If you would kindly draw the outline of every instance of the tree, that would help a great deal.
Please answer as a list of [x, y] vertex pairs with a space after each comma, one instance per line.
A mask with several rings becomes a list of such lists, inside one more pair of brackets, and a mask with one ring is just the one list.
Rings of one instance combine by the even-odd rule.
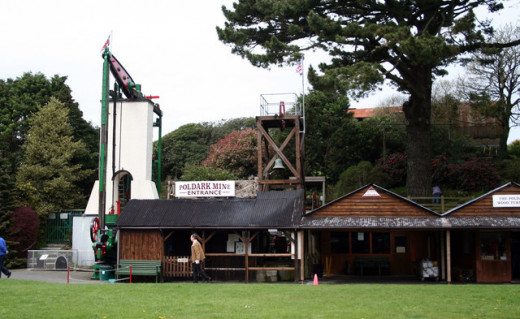
[[[471, 75], [465, 83], [466, 87], [470, 89], [470, 100], [480, 113], [486, 116], [492, 117], [497, 119], [501, 128], [499, 151], [499, 156], [503, 158], [507, 157], [507, 144], [510, 128], [510, 120], [515, 125], [520, 125], [520, 46], [499, 49], [493, 48], [485, 48], [473, 54], [471, 63], [468, 64], [467, 69]], [[520, 32], [520, 27], [513, 28], [510, 23], [494, 35], [490, 40], [500, 43], [508, 43], [514, 40]]]
[[358, 98], [379, 87], [386, 79], [404, 93], [409, 94], [409, 100], [402, 106], [406, 118], [408, 166], [407, 190], [410, 196], [429, 196], [431, 188], [430, 135], [431, 99], [432, 83], [435, 77], [446, 74], [445, 67], [461, 55], [486, 46], [505, 47], [520, 43], [520, 41], [504, 44], [491, 44], [485, 41], [485, 35], [492, 32], [489, 21], [479, 22], [473, 10], [484, 5], [494, 12], [503, 8], [500, 0], [456, 0], [406, 1], [402, 0], [298, 1], [243, 0], [233, 5], [233, 11], [223, 7], [223, 12], [227, 20], [223, 28], [216, 27], [220, 40], [232, 46], [232, 52], [246, 58], [255, 66], [264, 67], [274, 64], [290, 64], [300, 60], [305, 50], [322, 50], [330, 55], [332, 62], [320, 64], [321, 75], [311, 67], [308, 78], [315, 89], [333, 91], [343, 94], [349, 92]]
[[255, 176], [257, 173], [257, 158], [258, 154], [257, 147], [257, 132], [253, 129], [249, 128], [242, 131], [234, 131], [224, 138], [217, 141], [217, 143], [211, 146], [208, 157], [203, 161], [202, 165], [214, 168], [215, 169], [224, 169], [233, 173], [239, 178], [243, 178], [247, 179], [251, 175]]
[[211, 167], [205, 166], [192, 165], [188, 165], [188, 166], [184, 168], [183, 174], [180, 180], [183, 181], [207, 181], [230, 180], [236, 180], [237, 178], [233, 173], [227, 170], [223, 169], [215, 169]]
[[162, 146], [162, 175], [166, 178], [170, 177], [174, 179], [180, 178], [184, 173], [184, 169], [193, 165], [200, 165], [203, 160], [207, 157], [209, 151], [210, 145], [214, 144], [220, 139], [224, 138], [233, 131], [256, 127], [256, 122], [254, 118], [237, 118], [235, 119], [224, 120], [214, 123], [210, 122], [198, 123], [192, 123], [184, 125], [174, 131], [167, 134], [163, 137]]
[[374, 167], [369, 161], [362, 161], [355, 165], [348, 168], [348, 169], [341, 173], [339, 179], [334, 188], [335, 196], [337, 198], [355, 190], [370, 183], [378, 184], [379, 186], [386, 187], [389, 182], [390, 178], [382, 169], [376, 166]]
[[63, 210], [73, 208], [80, 203], [84, 203], [85, 196], [76, 185], [93, 172], [85, 169], [77, 160], [86, 150], [85, 144], [81, 141], [74, 141], [73, 130], [68, 120], [70, 111], [57, 99], [51, 98], [49, 103], [41, 107], [29, 120], [29, 128], [26, 141], [22, 147], [24, 155], [22, 164], [18, 170], [17, 179], [17, 186], [23, 194], [29, 205], [34, 207], [40, 217]]
[[176, 130], [164, 136], [162, 143], [163, 176], [169, 176], [174, 179], [181, 178], [185, 165], [199, 165], [207, 156], [211, 138], [211, 128], [207, 125], [190, 123], [182, 126]]
[[[23, 156], [21, 148], [26, 139], [29, 124], [28, 119], [30, 115], [37, 112], [39, 106], [48, 104], [52, 95], [62, 102], [69, 111], [68, 121], [72, 127], [75, 141], [83, 140], [89, 150], [76, 159], [80, 163], [87, 169], [97, 169], [98, 132], [91, 124], [84, 120], [78, 104], [72, 97], [71, 90], [66, 83], [67, 77], [56, 75], [48, 80], [43, 74], [26, 73], [15, 79], [0, 80], [0, 152], [4, 152], [3, 156], [5, 156], [8, 163], [9, 175], [14, 178]], [[80, 185], [83, 192], [89, 194], [93, 183], [96, 177], [94, 173]]]

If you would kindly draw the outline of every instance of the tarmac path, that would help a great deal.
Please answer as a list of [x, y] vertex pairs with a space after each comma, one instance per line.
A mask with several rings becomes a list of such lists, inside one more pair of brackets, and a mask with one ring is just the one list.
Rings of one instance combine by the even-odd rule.
[[[40, 270], [18, 269], [11, 270], [12, 275], [11, 275], [10, 279], [16, 279], [27, 280], [40, 281], [54, 283], [62, 283], [67, 284], [67, 270]], [[93, 273], [93, 271], [76, 270], [76, 271], [71, 270], [69, 274], [69, 284], [91, 284], [108, 283], [108, 281], [92, 280], [90, 279]], [[8, 280], [6, 276], [2, 276], [1, 280]]]

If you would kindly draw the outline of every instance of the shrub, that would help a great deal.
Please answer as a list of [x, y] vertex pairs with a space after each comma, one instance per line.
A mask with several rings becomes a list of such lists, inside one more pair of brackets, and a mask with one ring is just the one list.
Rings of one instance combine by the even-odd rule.
[[377, 161], [377, 166], [382, 169], [382, 171], [389, 175], [390, 178], [388, 187], [403, 186], [406, 180], [406, 172], [407, 158], [406, 154], [400, 153], [394, 153], [382, 158]]

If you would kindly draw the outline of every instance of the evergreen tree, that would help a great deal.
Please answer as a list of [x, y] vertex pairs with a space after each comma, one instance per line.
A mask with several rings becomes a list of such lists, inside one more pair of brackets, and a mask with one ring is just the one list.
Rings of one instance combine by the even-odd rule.
[[376, 89], [385, 81], [389, 81], [401, 91], [409, 94], [409, 100], [402, 106], [406, 119], [408, 164], [407, 185], [408, 194], [412, 196], [429, 196], [431, 191], [430, 132], [432, 83], [436, 76], [447, 74], [445, 67], [463, 54], [475, 51], [483, 47], [506, 47], [519, 44], [520, 40], [503, 44], [486, 42], [485, 35], [493, 32], [488, 21], [478, 20], [473, 10], [486, 5], [492, 13], [503, 8], [502, 1], [494, 0], [427, 0], [415, 1], [401, 0], [293, 1], [244, 0], [234, 3], [232, 10], [222, 7], [227, 21], [223, 28], [216, 27], [220, 40], [232, 46], [232, 52], [246, 58], [255, 66], [266, 67], [275, 64], [293, 64], [300, 60], [305, 50], [321, 50], [329, 54], [331, 62], [320, 64], [320, 73], [311, 68], [308, 76], [315, 89], [357, 96], [362, 96]]
[[52, 98], [48, 104], [40, 108], [29, 120], [30, 125], [26, 141], [22, 147], [24, 155], [22, 164], [18, 170], [17, 179], [17, 186], [24, 194], [23, 198], [28, 200], [28, 204], [32, 205], [40, 216], [45, 216], [49, 214], [76, 207], [85, 200], [85, 196], [78, 187], [78, 183], [91, 173], [91, 171], [83, 169], [82, 164], [77, 163], [77, 158], [87, 151], [82, 141], [74, 141], [73, 130], [69, 122], [69, 111], [58, 99]]

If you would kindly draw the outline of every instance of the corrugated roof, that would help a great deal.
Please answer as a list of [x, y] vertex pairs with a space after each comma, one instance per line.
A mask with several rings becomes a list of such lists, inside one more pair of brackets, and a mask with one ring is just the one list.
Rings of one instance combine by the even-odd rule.
[[209, 199], [139, 200], [132, 200], [127, 203], [118, 220], [117, 225], [121, 228], [239, 228], [243, 229], [252, 228], [294, 228], [298, 226], [303, 206], [304, 190], [294, 190], [296, 191], [258, 192], [257, 198]]

